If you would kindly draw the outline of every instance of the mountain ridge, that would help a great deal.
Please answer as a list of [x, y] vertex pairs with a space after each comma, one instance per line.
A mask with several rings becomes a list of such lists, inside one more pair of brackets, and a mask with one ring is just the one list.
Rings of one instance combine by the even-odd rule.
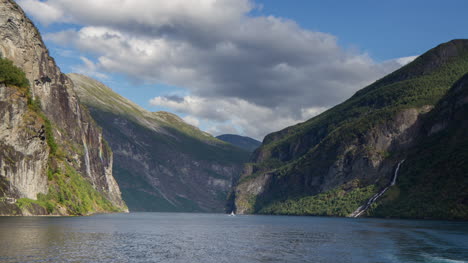
[[114, 173], [122, 189], [124, 199], [132, 211], [174, 211], [223, 212], [227, 195], [233, 182], [237, 180], [243, 162], [247, 160], [248, 153], [216, 138], [185, 122], [174, 114], [163, 112], [150, 112], [144, 109], [114, 92], [103, 84], [91, 78], [76, 74], [68, 74], [74, 83], [81, 102], [87, 106], [94, 118], [103, 128], [104, 135], [114, 152], [115, 164]]
[[[162, 131], [160, 126], [154, 125], [157, 123], [161, 125], [166, 124], [172, 126], [178, 126], [180, 124], [180, 130], [196, 130], [197, 132], [196, 136], [199, 138], [206, 138], [207, 140], [211, 139], [211, 135], [198, 129], [198, 128], [187, 123], [176, 115], [165, 111], [153, 112], [148, 111], [135, 103], [124, 97], [119, 95], [110, 88], [102, 83], [83, 74], [69, 73], [68, 76], [71, 76], [78, 85], [81, 83], [90, 82], [96, 82], [98, 89], [88, 89], [85, 91], [94, 96], [81, 96], [81, 100], [88, 106], [98, 108], [101, 110], [120, 114], [156, 131]], [[154, 120], [157, 122], [149, 122], [148, 119]], [[77, 93], [83, 90], [77, 89]]]
[[[309, 212], [290, 210], [286, 213], [333, 215], [345, 216], [355, 210], [357, 205], [364, 201], [354, 198], [344, 198], [343, 195], [356, 196], [353, 192], [366, 191], [371, 195], [388, 184], [397, 164], [404, 156], [406, 149], [414, 144], [415, 138], [422, 124], [421, 118], [433, 109], [454, 83], [468, 71], [468, 40], [454, 40], [440, 45], [420, 56], [414, 61], [359, 91], [346, 101], [307, 121], [284, 129], [266, 136], [261, 147], [254, 152], [250, 163], [245, 166], [244, 172], [236, 188], [235, 206], [239, 213], [257, 213], [269, 206], [268, 213], [282, 213], [278, 206], [272, 208], [273, 203], [284, 202], [291, 204], [292, 200], [309, 197]], [[317, 207], [317, 203], [324, 202], [324, 198], [341, 202], [341, 207]], [[402, 168], [402, 173], [406, 169], [404, 164]]]

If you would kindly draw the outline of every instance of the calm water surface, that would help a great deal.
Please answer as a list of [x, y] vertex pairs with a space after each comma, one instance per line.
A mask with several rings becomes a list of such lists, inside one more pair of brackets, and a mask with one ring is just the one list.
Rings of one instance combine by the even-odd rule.
[[241, 216], [231, 217], [220, 214], [133, 213], [69, 218], [64, 217], [54, 218], [41, 217], [37, 218], [14, 218], [0, 217], [0, 262], [333, 262], [468, 262], [468, 223], [464, 222], [387, 220], [375, 219], [357, 219], [309, 217], [257, 216]]

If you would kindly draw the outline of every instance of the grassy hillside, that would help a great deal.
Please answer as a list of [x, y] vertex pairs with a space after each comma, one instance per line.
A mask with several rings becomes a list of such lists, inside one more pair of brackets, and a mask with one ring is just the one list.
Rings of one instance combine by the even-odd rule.
[[[454, 40], [434, 48], [407, 65], [358, 92], [348, 100], [307, 121], [267, 136], [262, 145], [254, 154], [254, 162], [250, 164], [250, 172], [244, 173], [238, 187], [238, 200], [248, 199], [243, 192], [251, 185], [258, 183], [256, 178], [262, 175], [268, 175], [272, 177], [265, 186], [267, 190], [254, 197], [246, 211], [255, 212], [284, 213], [284, 206], [278, 204], [282, 202], [290, 207], [300, 207], [300, 209], [287, 209], [287, 214], [303, 214], [304, 205], [291, 205], [299, 203], [305, 204], [303, 198], [313, 196], [314, 200], [318, 199], [329, 202], [341, 202], [342, 195], [332, 198], [328, 195], [316, 195], [318, 194], [339, 189], [341, 184], [360, 178], [364, 186], [373, 185], [378, 189], [384, 186], [389, 179], [370, 177], [366, 174], [370, 171], [375, 174], [391, 174], [391, 167], [404, 152], [394, 147], [387, 147], [385, 151], [378, 152], [379, 142], [371, 141], [387, 134], [397, 134], [399, 128], [395, 126], [405, 110], [414, 110], [421, 114], [437, 104], [455, 82], [468, 72], [468, 40]], [[341, 162], [340, 168], [344, 172], [332, 174], [336, 170], [337, 160]], [[309, 202], [312, 206], [317, 201]], [[375, 168], [372, 164], [378, 164]]]
[[224, 144], [222, 141], [218, 140], [212, 136], [185, 122], [179, 116], [166, 112], [149, 112], [131, 101], [121, 96], [105, 85], [93, 79], [83, 75], [71, 73], [69, 76], [77, 86], [76, 90], [83, 104], [91, 108], [125, 117], [147, 128], [157, 131], [161, 131], [161, 128], [172, 128], [190, 137], [196, 138], [203, 141]]
[[[455, 82], [467, 72], [468, 66], [468, 42], [460, 40], [447, 43], [437, 47], [424, 54], [411, 63], [358, 92], [348, 100], [341, 104], [308, 121], [267, 136], [262, 147], [274, 151], [289, 144], [297, 138], [309, 134], [316, 134], [311, 144], [317, 144], [326, 136], [336, 137], [349, 135], [353, 136], [375, 124], [376, 121], [382, 120], [399, 110], [406, 108], [420, 107], [426, 105], [435, 105]], [[446, 54], [446, 49], [453, 49], [452, 54]], [[291, 156], [291, 160], [297, 156]]]
[[[189, 124], [176, 115], [171, 113], [162, 111], [156, 112], [150, 112], [116, 93], [112, 89], [93, 79], [83, 75], [73, 73], [68, 75], [76, 85], [76, 90], [82, 103], [90, 108], [91, 112], [99, 111], [103, 115], [108, 114], [122, 117], [142, 126], [138, 128], [146, 129], [153, 132], [154, 139], [159, 141], [169, 147], [174, 147], [176, 150], [192, 154], [202, 159], [213, 160], [213, 159], [230, 162], [241, 162], [245, 160], [246, 152], [212, 136]], [[102, 127], [108, 124], [100, 117], [98, 122]], [[113, 130], [118, 133], [118, 130]]]

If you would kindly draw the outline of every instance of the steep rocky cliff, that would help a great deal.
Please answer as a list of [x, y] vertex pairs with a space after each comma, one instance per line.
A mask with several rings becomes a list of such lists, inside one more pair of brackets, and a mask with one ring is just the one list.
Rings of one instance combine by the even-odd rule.
[[10, 0], [0, 0], [0, 55], [11, 61], [25, 73], [30, 85], [26, 88], [20, 88], [13, 85], [0, 85], [0, 143], [1, 147], [0, 160], [0, 214], [85, 214], [110, 211], [125, 211], [126, 207], [121, 198], [120, 190], [112, 174], [112, 153], [103, 140], [101, 130], [94, 122], [87, 111], [81, 107], [73, 88], [73, 84], [66, 75], [62, 74], [49, 54], [38, 31], [17, 4]]
[[416, 143], [406, 153], [404, 168], [399, 172], [398, 183], [390, 189], [387, 195], [383, 196], [379, 203], [368, 212], [373, 216], [420, 218], [435, 218], [468, 219], [468, 75], [464, 75], [449, 91], [430, 113], [422, 118], [422, 124], [417, 134]]
[[132, 211], [200, 211], [223, 212], [227, 194], [240, 174], [242, 165], [248, 158], [249, 153], [217, 139], [195, 127], [191, 126], [175, 115], [165, 112], [150, 112], [122, 97], [101, 83], [86, 76], [75, 74], [69, 74], [70, 78], [74, 81], [76, 90], [83, 104], [87, 106], [95, 120], [103, 127], [104, 136], [109, 143], [114, 153], [114, 174], [122, 190], [124, 200]]
[[[369, 200], [374, 194], [389, 186], [398, 164], [404, 159], [409, 159], [401, 166], [401, 175], [407, 175], [411, 162], [408, 154], [419, 146], [422, 130], [427, 120], [423, 117], [434, 113], [432, 109], [441, 99], [455, 82], [468, 72], [468, 40], [454, 40], [432, 49], [408, 65], [356, 93], [353, 97], [341, 104], [306, 122], [285, 129], [267, 136], [262, 145], [254, 154], [250, 163], [245, 166], [243, 174], [235, 191], [235, 206], [238, 213], [263, 213], [286, 214], [327, 215], [347, 216]], [[428, 212], [410, 213], [409, 209], [415, 209], [415, 203], [402, 209], [403, 197], [395, 198], [400, 204], [393, 214], [382, 208], [376, 209], [378, 202], [363, 215], [371, 215], [403, 217], [467, 218], [466, 214], [460, 214], [454, 211], [436, 214]], [[428, 171], [419, 171], [412, 174], [421, 180], [427, 175]], [[382, 200], [395, 193], [397, 186], [385, 193]], [[457, 178], [464, 177], [462, 181], [466, 188], [466, 173], [459, 173]], [[439, 177], [443, 177], [443, 170], [439, 170]], [[450, 194], [445, 200], [455, 197]]]

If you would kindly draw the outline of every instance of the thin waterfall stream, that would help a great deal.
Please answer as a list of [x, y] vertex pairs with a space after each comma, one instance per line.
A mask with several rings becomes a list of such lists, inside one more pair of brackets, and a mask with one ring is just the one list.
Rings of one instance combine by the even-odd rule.
[[377, 201], [377, 199], [381, 197], [389, 188], [390, 187], [396, 184], [396, 183], [401, 165], [403, 164], [405, 160], [401, 160], [398, 164], [394, 173], [391, 183], [381, 191], [370, 198], [365, 205], [360, 206], [358, 209], [348, 216], [351, 217], [356, 218], [360, 216], [371, 207], [371, 205]]
[[[90, 162], [89, 151], [86, 142], [87, 141], [83, 138], [84, 153], [85, 160], [86, 172], [88, 177], [91, 177], [91, 169]], [[94, 183], [93, 184], [94, 186]]]

